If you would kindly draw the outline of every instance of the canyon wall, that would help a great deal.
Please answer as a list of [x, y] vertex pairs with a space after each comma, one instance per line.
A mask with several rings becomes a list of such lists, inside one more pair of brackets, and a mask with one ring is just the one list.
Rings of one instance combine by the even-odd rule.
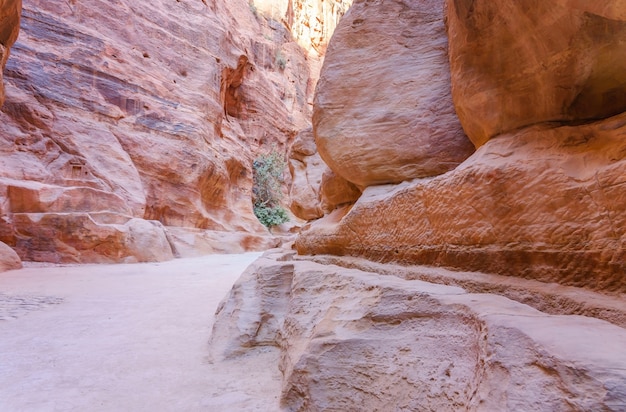
[[[364, 187], [363, 195], [353, 204], [339, 208], [306, 228], [295, 242], [300, 254], [327, 254], [360, 256], [375, 260], [432, 265], [535, 279], [618, 293], [626, 293], [626, 195], [624, 178], [626, 163], [624, 98], [624, 12], [623, 7], [599, 7], [568, 1], [546, 4], [530, 0], [501, 2], [450, 0], [434, 2], [428, 10], [406, 2], [394, 12], [399, 19], [417, 15], [416, 23], [428, 30], [447, 21], [446, 31], [438, 31], [449, 39], [449, 58], [431, 60], [440, 70], [452, 73], [448, 85], [452, 99], [440, 100], [435, 92], [419, 100], [422, 107], [413, 107], [410, 99], [404, 99], [404, 108], [379, 96], [403, 94], [408, 82], [422, 84], [420, 65], [413, 74], [372, 85], [366, 74], [383, 64], [372, 54], [357, 52], [374, 46], [347, 41], [378, 18], [382, 1], [356, 2], [342, 21], [330, 46], [316, 97], [314, 132], [322, 157], [336, 173]], [[411, 118], [449, 116], [455, 108], [464, 131], [479, 150], [461, 163], [451, 164], [428, 150], [454, 153], [435, 133], [396, 134], [392, 114], [417, 110]], [[327, 84], [324, 78], [341, 75], [352, 83], [352, 95], [358, 96], [363, 85], [371, 99], [360, 99], [360, 107], [344, 94], [335, 94], [337, 82]], [[385, 33], [401, 44], [408, 43], [405, 52], [386, 57], [395, 68], [416, 58], [410, 40], [387, 28]], [[450, 171], [434, 176], [414, 171], [429, 166], [431, 161]], [[440, 125], [434, 120], [429, 124], [449, 139], [458, 133]], [[444, 43], [422, 52], [430, 58], [446, 51]], [[399, 161], [414, 151], [421, 152], [426, 160]], [[445, 90], [444, 79], [429, 76], [430, 83]], [[383, 175], [380, 169], [400, 176], [393, 178]], [[396, 185], [375, 185], [403, 180]], [[351, 131], [342, 137], [348, 123]], [[349, 76], [346, 67], [354, 68]]]
[[8, 0], [0, 3], [0, 108], [4, 101], [5, 97], [3, 77], [3, 72], [10, 54], [10, 49], [17, 39], [19, 33], [21, 9], [22, 5], [21, 0]]
[[5, 68], [6, 101], [0, 113], [0, 240], [14, 248], [23, 259], [57, 262], [101, 262], [157, 260], [190, 253], [195, 249], [228, 251], [230, 241], [232, 251], [263, 248], [275, 242], [253, 214], [251, 202], [252, 160], [260, 153], [274, 149], [285, 152], [298, 131], [310, 125], [313, 76], [305, 53], [283, 23], [255, 14], [245, 0], [225, 1], [63, 1], [24, 0], [21, 32]]

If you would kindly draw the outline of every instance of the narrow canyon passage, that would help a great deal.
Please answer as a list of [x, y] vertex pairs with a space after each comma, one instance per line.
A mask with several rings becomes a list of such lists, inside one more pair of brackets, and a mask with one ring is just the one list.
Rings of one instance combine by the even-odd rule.
[[280, 377], [277, 369], [265, 366], [275, 358], [274, 352], [256, 353], [253, 359], [244, 358], [228, 363], [213, 364], [208, 358], [208, 342], [216, 308], [242, 272], [260, 254], [249, 253], [236, 255], [217, 255], [159, 263], [124, 265], [94, 265], [31, 267], [3, 273], [0, 278], [0, 411], [187, 411], [236, 410], [276, 410], [280, 388]]

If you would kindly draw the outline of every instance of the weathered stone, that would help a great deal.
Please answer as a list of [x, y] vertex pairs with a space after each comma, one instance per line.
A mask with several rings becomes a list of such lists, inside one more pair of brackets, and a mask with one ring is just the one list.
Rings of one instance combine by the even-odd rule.
[[16, 213], [11, 216], [11, 221], [0, 220], [0, 240], [12, 245], [22, 260], [58, 263], [82, 263], [86, 262], [97, 263], [131, 263], [169, 260], [174, 258], [173, 252], [161, 223], [106, 212], [84, 213]]
[[[254, 216], [251, 203], [252, 159], [273, 146], [284, 152], [297, 131], [310, 126], [310, 71], [305, 54], [289, 35], [289, 29], [253, 15], [246, 0], [208, 2], [136, 1], [104, 2], [97, 0], [51, 2], [42, 0], [24, 0], [21, 36], [14, 46], [5, 71], [7, 100], [0, 113], [0, 204], [3, 230], [2, 237], [24, 257], [55, 260], [100, 259], [92, 253], [76, 253], [80, 244], [54, 252], [49, 247], [65, 244], [62, 229], [75, 225], [57, 222], [87, 222], [86, 228], [95, 229], [94, 238], [102, 239], [100, 228], [84, 217], [107, 211], [120, 216], [159, 221], [164, 225], [214, 231], [241, 232], [233, 248], [241, 247], [240, 239], [246, 236], [265, 236], [267, 232]], [[233, 105], [231, 114], [226, 119], [220, 90], [221, 74], [226, 67], [235, 68], [241, 55], [248, 59], [248, 72], [225, 92]], [[44, 249], [28, 251], [17, 244], [20, 233], [12, 231], [24, 224], [22, 213], [43, 213], [50, 218], [29, 219], [29, 232], [58, 236], [29, 244]], [[101, 259], [109, 262], [116, 254], [108, 249], [123, 244], [114, 239]], [[280, 71], [275, 61], [279, 50], [288, 62]], [[120, 251], [120, 260], [125, 260], [127, 251]]]
[[3, 77], [3, 72], [10, 54], [10, 49], [17, 39], [19, 34], [21, 9], [22, 7], [22, 0], [3, 0], [0, 4], [0, 106], [1, 108], [5, 100], [5, 95]]
[[0, 272], [21, 268], [22, 264], [21, 260], [15, 251], [3, 242], [0, 242]]
[[577, 123], [605, 118], [626, 111], [626, 46], [626, 5], [622, 2], [594, 2], [574, 0], [561, 0], [550, 2], [531, 0], [510, 0], [494, 2], [487, 0], [448, 0], [448, 19], [453, 98], [461, 122], [470, 139], [478, 147], [493, 137], [520, 128], [546, 122]]
[[320, 187], [322, 179], [322, 175], [326, 167], [316, 150], [313, 134], [311, 129], [309, 128], [302, 131], [296, 136], [289, 155], [289, 166], [291, 177], [289, 196], [290, 203], [289, 208], [296, 217], [306, 220], [312, 220], [323, 216], [320, 200]]
[[318, 151], [324, 160], [336, 174], [359, 186], [366, 186], [395, 182], [444, 173], [454, 168], [472, 153], [473, 147], [463, 132], [452, 103], [443, 0], [381, 1], [357, 1], [340, 22], [331, 41], [325, 60], [315, 98], [313, 125]]
[[322, 205], [322, 209], [327, 213], [332, 211], [339, 206], [347, 204], [352, 204], [358, 200], [362, 193], [360, 189], [352, 183], [337, 175], [331, 170], [327, 168], [322, 176], [320, 191]]
[[253, 349], [265, 346], [279, 346], [281, 350], [280, 368], [283, 374], [282, 407], [288, 410], [466, 410], [470, 411], [515, 410], [551, 411], [558, 410], [621, 410], [626, 403], [626, 330], [598, 319], [576, 316], [552, 316], [498, 295], [468, 293], [461, 288], [441, 285], [291, 259], [291, 254], [274, 251], [255, 262], [242, 277], [218, 310], [211, 343], [216, 359], [252, 354]]
[[539, 126], [500, 136], [484, 145], [460, 167], [445, 175], [398, 185], [367, 188], [352, 208], [340, 210], [311, 224], [297, 239], [296, 246], [300, 254], [328, 254], [361, 256], [375, 260], [425, 264], [529, 278], [611, 292], [626, 293], [626, 190], [626, 144], [622, 136], [626, 133], [626, 113], [607, 120], [582, 126], [545, 127]]

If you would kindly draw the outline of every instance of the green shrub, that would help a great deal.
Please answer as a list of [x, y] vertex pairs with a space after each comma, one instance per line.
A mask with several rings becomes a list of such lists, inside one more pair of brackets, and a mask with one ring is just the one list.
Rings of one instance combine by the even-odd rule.
[[287, 212], [283, 207], [279, 206], [273, 208], [254, 205], [254, 214], [262, 224], [269, 228], [276, 226], [289, 221], [289, 218]]
[[283, 172], [286, 166], [284, 159], [276, 150], [272, 150], [270, 153], [259, 156], [253, 163], [253, 203], [255, 215], [263, 225], [269, 228], [287, 222], [289, 219], [287, 212], [280, 204], [282, 196]]

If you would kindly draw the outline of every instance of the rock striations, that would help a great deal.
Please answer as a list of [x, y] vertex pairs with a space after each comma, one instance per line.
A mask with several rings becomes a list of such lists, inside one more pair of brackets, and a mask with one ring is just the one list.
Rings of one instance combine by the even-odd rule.
[[3, 78], [3, 72], [10, 54], [10, 49], [17, 39], [19, 33], [20, 23], [20, 19], [22, 4], [22, 0], [3, 0], [0, 4], [0, 107], [3, 105], [5, 97]]
[[[626, 293], [626, 183], [624, 179], [626, 163], [624, 98], [625, 6], [602, 7], [570, 0], [539, 4], [531, 0], [501, 2], [448, 0], [446, 9], [450, 67], [451, 83], [453, 102], [464, 130], [479, 150], [452, 171], [431, 178], [410, 172], [405, 178], [382, 177], [385, 173], [428, 166], [429, 161], [406, 162], [411, 150], [420, 150], [427, 159], [451, 165], [424, 149], [447, 147], [443, 139], [423, 140], [423, 144], [410, 143], [417, 131], [398, 141], [398, 133], [372, 133], [374, 126], [390, 131], [386, 122], [368, 123], [373, 116], [399, 110], [379, 96], [402, 96], [406, 89], [400, 77], [376, 84], [367, 80], [375, 58], [354, 52], [375, 42], [343, 43], [342, 33], [363, 30], [378, 14], [377, 1], [357, 2], [346, 16], [332, 41], [317, 92], [314, 123], [320, 153], [334, 172], [366, 187], [356, 204], [338, 209], [310, 225], [297, 239], [296, 246], [300, 254], [331, 254], [360, 256], [375, 260], [434, 265], [536, 279], [616, 293]], [[399, 17], [416, 16], [415, 25], [429, 29], [437, 18], [421, 19], [425, 12], [421, 4], [403, 2], [403, 7], [385, 9]], [[352, 67], [354, 72], [343, 71], [345, 85], [355, 80], [350, 92], [336, 93], [339, 82], [328, 82], [324, 79], [340, 67]], [[427, 119], [453, 115], [453, 105], [438, 99]], [[395, 68], [415, 57], [407, 52], [416, 46], [409, 41], [406, 53], [395, 53]], [[415, 71], [406, 75], [407, 81], [422, 82], [423, 67], [414, 63]], [[430, 124], [447, 138], [457, 134], [432, 120]], [[395, 42], [403, 39], [391, 27], [382, 26]], [[429, 57], [446, 53], [442, 39]], [[434, 92], [422, 98], [421, 102], [435, 103]], [[357, 98], [362, 89], [368, 89], [369, 100]], [[382, 186], [372, 184], [405, 180], [401, 184]], [[445, 9], [442, 1], [428, 11]], [[430, 75], [430, 84], [444, 84]], [[417, 40], [420, 29], [411, 28]], [[353, 101], [363, 102], [357, 111]]]
[[[209, 2], [198, 1], [62, 1], [24, 0], [21, 33], [5, 69], [6, 101], [0, 113], [0, 240], [12, 246], [23, 259], [57, 262], [109, 262], [166, 259], [198, 242], [217, 241], [222, 251], [226, 240], [239, 239], [233, 249], [266, 247], [274, 242], [253, 215], [251, 201], [252, 159], [273, 146], [285, 152], [296, 133], [310, 124], [311, 72], [304, 52], [283, 24], [253, 13], [245, 0]], [[4, 2], [0, 15], [3, 29], [17, 2]], [[1, 33], [0, 43], [7, 47], [15, 38], [14, 25], [9, 33]], [[176, 236], [167, 235], [168, 227], [176, 232]], [[212, 231], [208, 237], [197, 231]], [[147, 244], [150, 250], [137, 253]], [[179, 228], [190, 229], [187, 236]]]

